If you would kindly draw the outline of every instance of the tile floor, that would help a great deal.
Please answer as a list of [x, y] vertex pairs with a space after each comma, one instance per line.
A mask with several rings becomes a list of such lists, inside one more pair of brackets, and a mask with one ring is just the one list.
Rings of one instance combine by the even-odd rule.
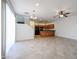
[[49, 37], [47, 38], [36, 38], [31, 40], [16, 42], [16, 43], [11, 49], [8, 54], [7, 53], [6, 59], [77, 59], [77, 44], [76, 46], [77, 42], [76, 40], [75, 40], [63, 38], [55, 37]]

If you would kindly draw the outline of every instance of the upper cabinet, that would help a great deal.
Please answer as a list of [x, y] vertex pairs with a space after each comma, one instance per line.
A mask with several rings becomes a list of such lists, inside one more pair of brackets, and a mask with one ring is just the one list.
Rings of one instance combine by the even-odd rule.
[[44, 25], [44, 29], [54, 29], [54, 24], [47, 24], [49, 25]]

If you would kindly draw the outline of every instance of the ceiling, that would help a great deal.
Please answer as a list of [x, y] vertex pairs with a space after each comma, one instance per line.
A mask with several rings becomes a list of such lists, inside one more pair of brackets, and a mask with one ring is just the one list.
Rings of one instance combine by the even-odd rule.
[[[56, 15], [56, 11], [58, 8], [62, 10], [63, 9], [64, 9], [69, 12], [76, 12], [77, 10], [77, 5], [76, 7], [77, 1], [75, 0], [10, 0], [10, 1], [12, 5], [14, 10], [17, 14], [29, 16], [33, 14], [33, 10], [36, 10], [35, 13], [36, 16], [41, 19], [49, 19], [50, 20], [54, 18], [52, 17]], [[36, 8], [36, 3], [39, 3], [39, 6], [37, 7]], [[26, 11], [27, 14], [25, 14]]]

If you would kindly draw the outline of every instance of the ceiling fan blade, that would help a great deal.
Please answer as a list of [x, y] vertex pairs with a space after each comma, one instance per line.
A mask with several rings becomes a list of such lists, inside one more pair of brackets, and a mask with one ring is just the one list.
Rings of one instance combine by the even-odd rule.
[[68, 17], [65, 13], [64, 16], [64, 17]]
[[64, 14], [71, 14], [68, 12], [66, 13]]
[[69, 17], [67, 15], [71, 13], [68, 13], [70, 12], [66, 13], [65, 12], [64, 17]]

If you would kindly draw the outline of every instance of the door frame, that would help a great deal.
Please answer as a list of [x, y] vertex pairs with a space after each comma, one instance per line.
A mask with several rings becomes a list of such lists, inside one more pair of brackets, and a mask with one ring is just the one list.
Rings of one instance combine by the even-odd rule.
[[1, 55], [2, 59], [6, 59], [5, 58], [6, 54], [5, 56], [6, 52], [6, 0], [1, 0]]

